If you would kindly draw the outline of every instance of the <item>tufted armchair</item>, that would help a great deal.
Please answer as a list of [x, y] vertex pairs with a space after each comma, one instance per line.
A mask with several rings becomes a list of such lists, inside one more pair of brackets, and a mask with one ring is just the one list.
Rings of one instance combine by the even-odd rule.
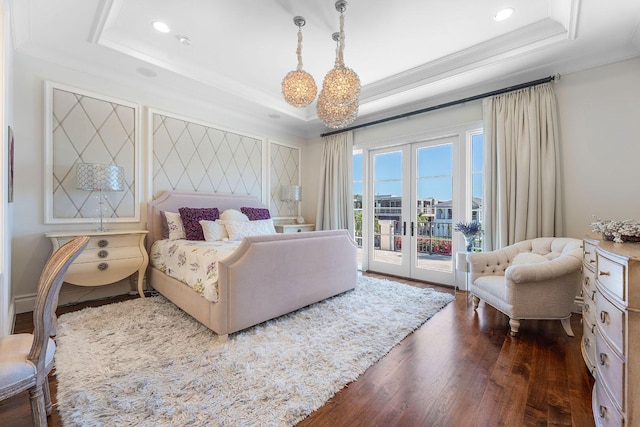
[[470, 269], [471, 279], [470, 292], [473, 297], [474, 309], [477, 309], [480, 299], [508, 316], [512, 336], [516, 336], [522, 319], [560, 319], [567, 335], [573, 336], [570, 320], [575, 298], [581, 287], [582, 241], [574, 238], [538, 238], [520, 242], [495, 251], [468, 254], [467, 259]]

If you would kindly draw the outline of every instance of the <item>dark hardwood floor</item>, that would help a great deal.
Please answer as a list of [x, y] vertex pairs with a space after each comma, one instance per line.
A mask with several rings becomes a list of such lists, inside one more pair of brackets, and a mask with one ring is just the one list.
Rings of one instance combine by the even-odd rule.
[[[587, 371], [580, 352], [582, 329], [579, 315], [574, 314], [571, 323], [576, 337], [567, 337], [558, 321], [523, 321], [517, 338], [508, 335], [508, 318], [482, 302], [477, 312], [473, 310], [471, 299], [466, 292], [457, 292], [455, 300], [389, 352], [385, 357], [371, 367], [356, 381], [349, 384], [322, 407], [300, 423], [299, 427], [322, 426], [567, 426], [589, 427], [594, 425], [591, 407], [592, 378]], [[31, 422], [27, 392], [0, 403], [0, 424], [4, 427], [30, 426]], [[58, 308], [58, 314], [135, 297], [124, 297]], [[17, 315], [15, 332], [30, 332], [32, 328], [30, 313]], [[49, 419], [49, 427], [62, 426], [56, 407]], [[453, 290], [422, 283], [390, 278], [418, 286], [429, 286], [452, 294]], [[52, 397], [55, 403], [56, 381], [54, 371], [50, 377]]]

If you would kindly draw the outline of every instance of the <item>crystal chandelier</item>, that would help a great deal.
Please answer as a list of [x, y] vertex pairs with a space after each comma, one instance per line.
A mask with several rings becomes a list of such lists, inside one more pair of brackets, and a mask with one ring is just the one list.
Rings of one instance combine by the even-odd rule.
[[345, 44], [344, 27], [344, 12], [347, 6], [347, 1], [339, 0], [335, 4], [335, 8], [340, 14], [340, 32], [333, 34], [333, 39], [337, 42], [336, 57], [334, 68], [327, 73], [324, 79], [322, 89], [318, 98], [317, 109], [318, 116], [326, 126], [338, 129], [353, 123], [357, 115], [359, 103], [360, 83], [358, 75], [351, 69], [344, 65], [343, 53]]
[[305, 25], [306, 21], [302, 16], [294, 16], [294, 23], [298, 28], [298, 41], [296, 53], [298, 62], [297, 69], [288, 73], [282, 81], [282, 92], [285, 100], [294, 107], [304, 107], [311, 103], [315, 98], [317, 93], [317, 86], [312, 76], [307, 72], [302, 70], [303, 65], [302, 60], [302, 38], [301, 27]]

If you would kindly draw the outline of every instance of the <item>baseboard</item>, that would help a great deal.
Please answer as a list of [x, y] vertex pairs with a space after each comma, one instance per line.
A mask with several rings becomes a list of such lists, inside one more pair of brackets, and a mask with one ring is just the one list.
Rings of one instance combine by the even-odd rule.
[[[59, 295], [58, 304], [60, 306], [73, 304], [85, 301], [101, 299], [129, 293], [132, 289], [128, 278], [118, 282], [108, 285], [91, 287], [83, 286], [77, 286], [64, 283]], [[33, 311], [35, 303], [36, 294], [31, 294], [18, 296], [14, 298], [14, 306], [15, 314], [10, 317], [14, 319], [16, 314]]]

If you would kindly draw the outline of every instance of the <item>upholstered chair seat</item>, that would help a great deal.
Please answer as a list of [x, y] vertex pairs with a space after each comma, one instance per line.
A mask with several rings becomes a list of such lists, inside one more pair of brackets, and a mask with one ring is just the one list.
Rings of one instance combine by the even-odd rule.
[[537, 238], [520, 242], [498, 250], [467, 255], [471, 277], [470, 292], [473, 297], [475, 310], [481, 300], [510, 317], [510, 335], [516, 336], [522, 319], [560, 319], [567, 335], [574, 336], [569, 321], [574, 305], [575, 298], [581, 286], [582, 240], [570, 238]]

